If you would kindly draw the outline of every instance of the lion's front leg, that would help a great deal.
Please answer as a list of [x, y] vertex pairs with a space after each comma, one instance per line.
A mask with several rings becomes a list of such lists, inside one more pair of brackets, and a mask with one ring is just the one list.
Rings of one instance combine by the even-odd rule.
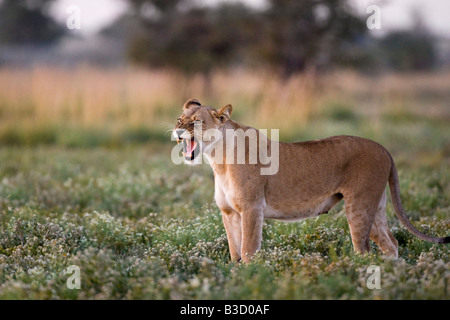
[[226, 230], [229, 247], [230, 252], [231, 260], [236, 262], [240, 261], [241, 257], [242, 230], [241, 225], [241, 217], [239, 213], [231, 209], [221, 209], [222, 215], [222, 219]]
[[243, 262], [249, 262], [251, 258], [261, 247], [262, 235], [263, 220], [264, 218], [262, 210], [252, 209], [250, 210], [244, 210], [241, 212], [242, 228], [242, 242], [241, 255]]

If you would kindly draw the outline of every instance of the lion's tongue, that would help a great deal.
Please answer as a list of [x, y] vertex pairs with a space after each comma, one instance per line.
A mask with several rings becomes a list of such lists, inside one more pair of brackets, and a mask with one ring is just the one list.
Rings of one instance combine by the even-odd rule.
[[186, 146], [186, 150], [188, 155], [191, 155], [197, 144], [197, 143], [194, 139], [190, 139], [189, 141], [188, 139]]

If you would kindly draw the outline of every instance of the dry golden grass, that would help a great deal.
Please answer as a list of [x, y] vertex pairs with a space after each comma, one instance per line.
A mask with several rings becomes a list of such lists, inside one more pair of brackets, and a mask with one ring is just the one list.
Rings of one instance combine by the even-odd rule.
[[372, 77], [365, 77], [349, 71], [342, 71], [320, 76], [313, 74], [298, 75], [288, 79], [281, 79], [269, 72], [254, 72], [242, 70], [216, 72], [207, 78], [200, 76], [184, 77], [174, 72], [130, 68], [116, 69], [102, 69], [90, 67], [82, 67], [75, 69], [62, 69], [46, 67], [37, 67], [32, 69], [0, 69], [0, 131], [10, 128], [41, 128], [51, 126], [85, 128], [108, 128], [115, 131], [124, 128], [151, 128], [158, 130], [170, 127], [181, 110], [181, 106], [187, 98], [196, 97], [206, 104], [216, 107], [229, 103], [234, 105], [234, 115], [238, 120], [260, 128], [276, 128], [287, 131], [305, 124], [312, 115], [319, 115], [327, 108], [333, 108], [337, 105], [378, 119], [381, 114], [411, 112], [416, 114], [450, 119], [450, 108], [445, 104], [450, 98], [450, 73], [426, 75], [401, 75], [395, 74]]
[[137, 126], [149, 126], [166, 122], [172, 123], [174, 118], [180, 111], [180, 107], [187, 98], [196, 97], [205, 103], [219, 108], [221, 104], [232, 103], [243, 120], [250, 120], [254, 123], [265, 124], [281, 119], [277, 124], [286, 125], [285, 115], [290, 114], [287, 124], [292, 120], [298, 123], [307, 119], [313, 105], [312, 76], [298, 76], [283, 82], [269, 74], [244, 72], [220, 72], [207, 79], [201, 76], [187, 78], [173, 72], [140, 70], [131, 68], [107, 70], [86, 67], [72, 70], [39, 67], [30, 70], [0, 69], [0, 111], [2, 116], [0, 121], [2, 125], [26, 125], [39, 126], [53, 124], [88, 126], [118, 125]]
[[411, 74], [393, 73], [369, 77], [370, 76], [362, 76], [354, 72], [340, 70], [340, 71], [332, 73], [321, 79], [322, 88], [326, 88], [321, 98], [348, 101], [361, 111], [367, 113], [406, 112], [429, 117], [444, 117], [450, 119], [450, 103], [450, 72], [432, 73], [415, 73]]

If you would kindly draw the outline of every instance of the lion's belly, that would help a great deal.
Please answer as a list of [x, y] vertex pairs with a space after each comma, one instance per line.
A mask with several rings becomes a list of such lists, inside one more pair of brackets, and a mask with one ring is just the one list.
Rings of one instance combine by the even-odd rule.
[[323, 199], [319, 199], [316, 201], [312, 201], [302, 204], [298, 203], [294, 206], [290, 205], [277, 204], [276, 209], [269, 202], [264, 210], [264, 218], [271, 219], [281, 220], [286, 221], [298, 221], [307, 218], [317, 216], [321, 214], [326, 213], [340, 200], [340, 196], [332, 195], [334, 196], [327, 197]]

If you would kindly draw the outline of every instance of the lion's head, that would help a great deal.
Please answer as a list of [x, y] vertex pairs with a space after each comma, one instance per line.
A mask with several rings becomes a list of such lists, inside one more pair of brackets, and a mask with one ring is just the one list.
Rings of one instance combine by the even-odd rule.
[[194, 159], [213, 142], [207, 135], [208, 131], [215, 129], [219, 131], [230, 118], [232, 110], [232, 106], [228, 104], [219, 110], [207, 106], [203, 106], [197, 99], [190, 98], [183, 106], [181, 116], [176, 120], [178, 121], [173, 130], [173, 135], [177, 140], [178, 143], [183, 143], [183, 155], [187, 163], [194, 163]]

